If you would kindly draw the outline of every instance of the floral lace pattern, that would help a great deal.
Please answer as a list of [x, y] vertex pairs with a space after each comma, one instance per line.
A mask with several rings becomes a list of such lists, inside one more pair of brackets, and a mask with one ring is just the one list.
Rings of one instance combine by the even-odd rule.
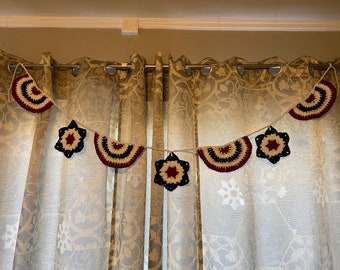
[[222, 181], [221, 180], [221, 184], [222, 188], [218, 190], [218, 194], [222, 197], [222, 204], [225, 205], [230, 205], [233, 210], [237, 210], [240, 206], [244, 205], [244, 200], [243, 195], [239, 188], [238, 188], [237, 184], [233, 178], [228, 182]]

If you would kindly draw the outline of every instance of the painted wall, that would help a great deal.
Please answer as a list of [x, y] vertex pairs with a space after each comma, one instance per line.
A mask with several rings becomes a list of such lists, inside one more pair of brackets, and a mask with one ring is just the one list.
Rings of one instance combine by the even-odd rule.
[[100, 60], [112, 60], [120, 62], [127, 62], [131, 53], [136, 52], [145, 57], [148, 63], [152, 64], [155, 55], [158, 51], [162, 52], [164, 62], [167, 62], [167, 57], [170, 53], [174, 58], [185, 55], [190, 59], [191, 63], [196, 63], [209, 56], [221, 61], [237, 55], [249, 61], [260, 61], [268, 57], [277, 56], [290, 61], [304, 55], [308, 55], [325, 62], [340, 58], [340, 32], [229, 32], [197, 31], [151, 30], [145, 30], [141, 29], [138, 36], [122, 36], [120, 30], [66, 29], [45, 28], [31, 29], [24, 29], [2, 28], [0, 32], [0, 49], [9, 53], [22, 57], [28, 61], [39, 62], [41, 52], [51, 52], [54, 59], [61, 63], [66, 63], [76, 58], [84, 56]]

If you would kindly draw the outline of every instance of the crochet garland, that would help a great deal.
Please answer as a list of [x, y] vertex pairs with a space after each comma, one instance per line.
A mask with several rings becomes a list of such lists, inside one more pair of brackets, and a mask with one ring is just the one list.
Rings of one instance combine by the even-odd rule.
[[[196, 148], [196, 153], [209, 168], [218, 172], [230, 172], [238, 169], [244, 165], [250, 157], [252, 152], [252, 144], [248, 136], [243, 137], [221, 146], [205, 146]], [[94, 143], [96, 152], [99, 158], [104, 165], [118, 169], [129, 167], [135, 162], [145, 149], [150, 147], [134, 144], [122, 143], [107, 136], [101, 135], [94, 130]], [[322, 79], [316, 85], [307, 99], [289, 110], [288, 113], [294, 118], [300, 120], [309, 120], [321, 117], [330, 110], [336, 100], [337, 90], [330, 82]], [[55, 102], [40, 89], [33, 78], [24, 67], [26, 74], [18, 77], [14, 79], [11, 85], [12, 95], [16, 102], [24, 109], [33, 113], [40, 113], [50, 108]], [[181, 160], [171, 151], [166, 160], [159, 160], [155, 162], [156, 172], [154, 179], [154, 183], [164, 186], [167, 190], [171, 191], [175, 190], [178, 186], [183, 186], [189, 183], [188, 173], [190, 166], [188, 162]], [[257, 147], [256, 156], [260, 158], [265, 158], [275, 165], [281, 158], [290, 155], [289, 141], [289, 137], [287, 133], [278, 131], [270, 125], [264, 133], [256, 136], [255, 140]], [[73, 119], [68, 126], [64, 127], [59, 130], [59, 139], [55, 145], [55, 149], [63, 153], [66, 158], [71, 158], [73, 154], [81, 152], [84, 147], [84, 139], [86, 135], [86, 130], [78, 127], [77, 123]]]

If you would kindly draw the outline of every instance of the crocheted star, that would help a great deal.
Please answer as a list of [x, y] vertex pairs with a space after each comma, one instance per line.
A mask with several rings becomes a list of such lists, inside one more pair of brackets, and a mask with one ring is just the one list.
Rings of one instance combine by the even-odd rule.
[[198, 154], [204, 162], [209, 168], [219, 172], [230, 172], [236, 170], [244, 165], [250, 157], [252, 149], [252, 145], [248, 137], [244, 136], [231, 143], [222, 146], [206, 147], [200, 147], [197, 151]]
[[94, 139], [95, 149], [98, 156], [104, 165], [111, 167], [118, 168], [124, 168], [128, 167], [133, 164], [136, 160], [141, 154], [145, 148], [140, 145], [121, 143], [116, 141], [109, 137], [95, 133]]
[[155, 179], [154, 177], [154, 182], [165, 187], [167, 190], [171, 191], [175, 190], [179, 186], [183, 186], [189, 183], [188, 172], [190, 166], [188, 162], [179, 159], [174, 153], [170, 153], [165, 160], [159, 160], [155, 162], [156, 172]]
[[84, 146], [84, 142], [83, 141], [86, 135], [86, 130], [78, 127], [77, 123], [73, 120], [72, 120], [68, 126], [63, 128], [59, 129], [59, 139], [55, 145], [55, 149], [59, 151], [64, 153], [64, 155], [68, 158], [72, 157], [73, 153], [77, 153], [81, 151], [82, 150]]
[[277, 163], [280, 159], [280, 157], [284, 157], [290, 155], [290, 149], [288, 145], [289, 137], [287, 133], [283, 132], [279, 132], [275, 129], [273, 127], [269, 127], [264, 134], [259, 134], [255, 139], [258, 149], [257, 147], [256, 155], [261, 158], [266, 158], [273, 164]]
[[42, 90], [38, 86], [33, 78], [29, 74], [25, 74], [25, 75], [17, 77], [13, 82], [11, 87], [12, 91], [12, 95], [15, 100], [20, 106], [28, 111], [35, 113], [39, 113], [44, 111], [50, 108], [53, 104], [52, 100], [44, 94]]
[[333, 84], [325, 80], [321, 80], [315, 87], [313, 91], [305, 101], [300, 103], [294, 108], [289, 111], [289, 114], [296, 119], [301, 120], [308, 120], [318, 118], [322, 116], [328, 112], [335, 102], [337, 93], [336, 89]]

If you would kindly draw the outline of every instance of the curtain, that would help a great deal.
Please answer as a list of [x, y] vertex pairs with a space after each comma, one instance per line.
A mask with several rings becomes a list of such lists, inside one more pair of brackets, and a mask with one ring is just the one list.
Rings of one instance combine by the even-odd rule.
[[164, 69], [161, 52], [156, 55], [153, 69], [148, 69], [142, 56], [135, 52], [123, 66], [129, 68], [107, 70], [107, 66], [121, 63], [80, 57], [67, 64], [81, 67], [76, 75], [56, 61], [49, 52], [42, 54], [40, 65], [30, 67], [25, 59], [0, 51], [0, 154], [0, 269], [223, 269], [340, 269], [340, 100], [336, 99], [340, 75], [331, 65], [327, 70], [310, 70], [309, 65], [321, 63], [312, 57], [301, 57], [291, 63], [276, 57], [265, 59], [259, 64], [280, 65], [280, 69], [239, 69], [239, 64], [249, 64], [237, 56], [222, 62], [207, 57], [198, 64], [209, 66], [209, 70], [190, 68], [190, 60], [183, 56], [176, 59], [167, 57], [168, 69]]

